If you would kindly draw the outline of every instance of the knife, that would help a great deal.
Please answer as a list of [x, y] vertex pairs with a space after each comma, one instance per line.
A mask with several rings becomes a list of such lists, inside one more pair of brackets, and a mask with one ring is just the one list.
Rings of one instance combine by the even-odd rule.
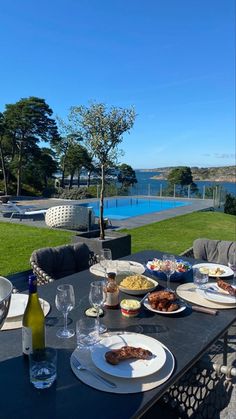
[[[205, 293], [208, 293], [219, 296], [234, 299], [236, 303], [236, 297], [232, 296], [234, 295], [226, 294], [222, 293], [212, 289], [208, 288], [209, 289], [205, 290]], [[234, 302], [233, 300], [232, 302]]]

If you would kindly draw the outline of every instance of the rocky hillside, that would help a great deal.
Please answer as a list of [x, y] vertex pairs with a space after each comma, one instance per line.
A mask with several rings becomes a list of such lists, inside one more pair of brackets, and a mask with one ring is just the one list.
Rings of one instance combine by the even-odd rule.
[[[203, 168], [195, 167], [191, 167], [192, 174], [193, 176], [193, 180], [197, 181], [202, 180], [208, 181], [229, 182], [235, 182], [236, 178], [236, 170], [235, 166], [226, 166], [222, 167], [211, 167]], [[165, 168], [147, 169], [141, 169], [138, 171], [148, 171], [159, 172], [160, 174], [153, 177], [159, 179], [167, 179], [169, 172], [175, 167], [163, 167]]]

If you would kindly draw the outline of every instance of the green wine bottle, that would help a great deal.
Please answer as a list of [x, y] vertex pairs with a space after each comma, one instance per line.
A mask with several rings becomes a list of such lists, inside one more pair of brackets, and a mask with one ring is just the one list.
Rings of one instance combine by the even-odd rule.
[[45, 346], [45, 320], [43, 311], [38, 297], [37, 290], [37, 279], [35, 275], [29, 275], [29, 296], [27, 305], [23, 316], [22, 327], [22, 338], [23, 354], [28, 355], [35, 349], [43, 349]]

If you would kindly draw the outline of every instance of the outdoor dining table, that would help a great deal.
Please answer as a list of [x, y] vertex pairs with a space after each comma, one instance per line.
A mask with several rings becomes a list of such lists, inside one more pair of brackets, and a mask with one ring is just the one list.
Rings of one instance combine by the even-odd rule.
[[[105, 309], [105, 314], [102, 320], [110, 332], [122, 331], [140, 333], [157, 339], [171, 351], [175, 359], [175, 368], [169, 379], [161, 385], [150, 390], [133, 394], [116, 394], [97, 390], [81, 382], [75, 375], [70, 366], [70, 357], [76, 346], [76, 338], [60, 339], [56, 337], [56, 331], [64, 321], [55, 306], [56, 287], [60, 284], [67, 283], [74, 286], [76, 301], [76, 306], [69, 314], [70, 327], [75, 328], [76, 320], [84, 316], [84, 309], [89, 306], [88, 297], [90, 283], [97, 278], [90, 271], [86, 270], [60, 279], [49, 284], [38, 288], [39, 296], [48, 301], [52, 308], [46, 318], [46, 337], [47, 345], [58, 349], [58, 360], [57, 379], [51, 388], [42, 391], [34, 389], [29, 380], [28, 362], [22, 355], [22, 346], [21, 329], [9, 330], [0, 332], [0, 365], [1, 391], [0, 418], [53, 418], [84, 418], [89, 419], [93, 418], [112, 419], [140, 418], [154, 403], [158, 402], [165, 392], [184, 375], [221, 335], [225, 333], [230, 326], [236, 319], [236, 309], [219, 310], [216, 316], [198, 312], [194, 312], [189, 308], [180, 313], [169, 316], [153, 313], [143, 308], [139, 316], [132, 318], [124, 318], [119, 309], [113, 310]], [[124, 258], [144, 264], [149, 259], [162, 256], [162, 252], [154, 251], [143, 251]], [[159, 279], [159, 284], [164, 287], [166, 282]], [[174, 288], [180, 283], [172, 282]], [[120, 298], [128, 298], [124, 293]]]

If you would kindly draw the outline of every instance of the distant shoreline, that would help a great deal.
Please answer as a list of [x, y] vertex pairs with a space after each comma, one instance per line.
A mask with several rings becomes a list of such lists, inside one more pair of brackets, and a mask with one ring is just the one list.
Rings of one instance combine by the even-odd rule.
[[[193, 181], [204, 182], [220, 182], [224, 183], [225, 182], [234, 183], [235, 181], [235, 179], [231, 177], [219, 178], [207, 178], [201, 179], [198, 177], [193, 177]], [[167, 182], [167, 177], [166, 177], [162, 175], [155, 175], [157, 176], [153, 176], [149, 179], [158, 180], [166, 180]]]

